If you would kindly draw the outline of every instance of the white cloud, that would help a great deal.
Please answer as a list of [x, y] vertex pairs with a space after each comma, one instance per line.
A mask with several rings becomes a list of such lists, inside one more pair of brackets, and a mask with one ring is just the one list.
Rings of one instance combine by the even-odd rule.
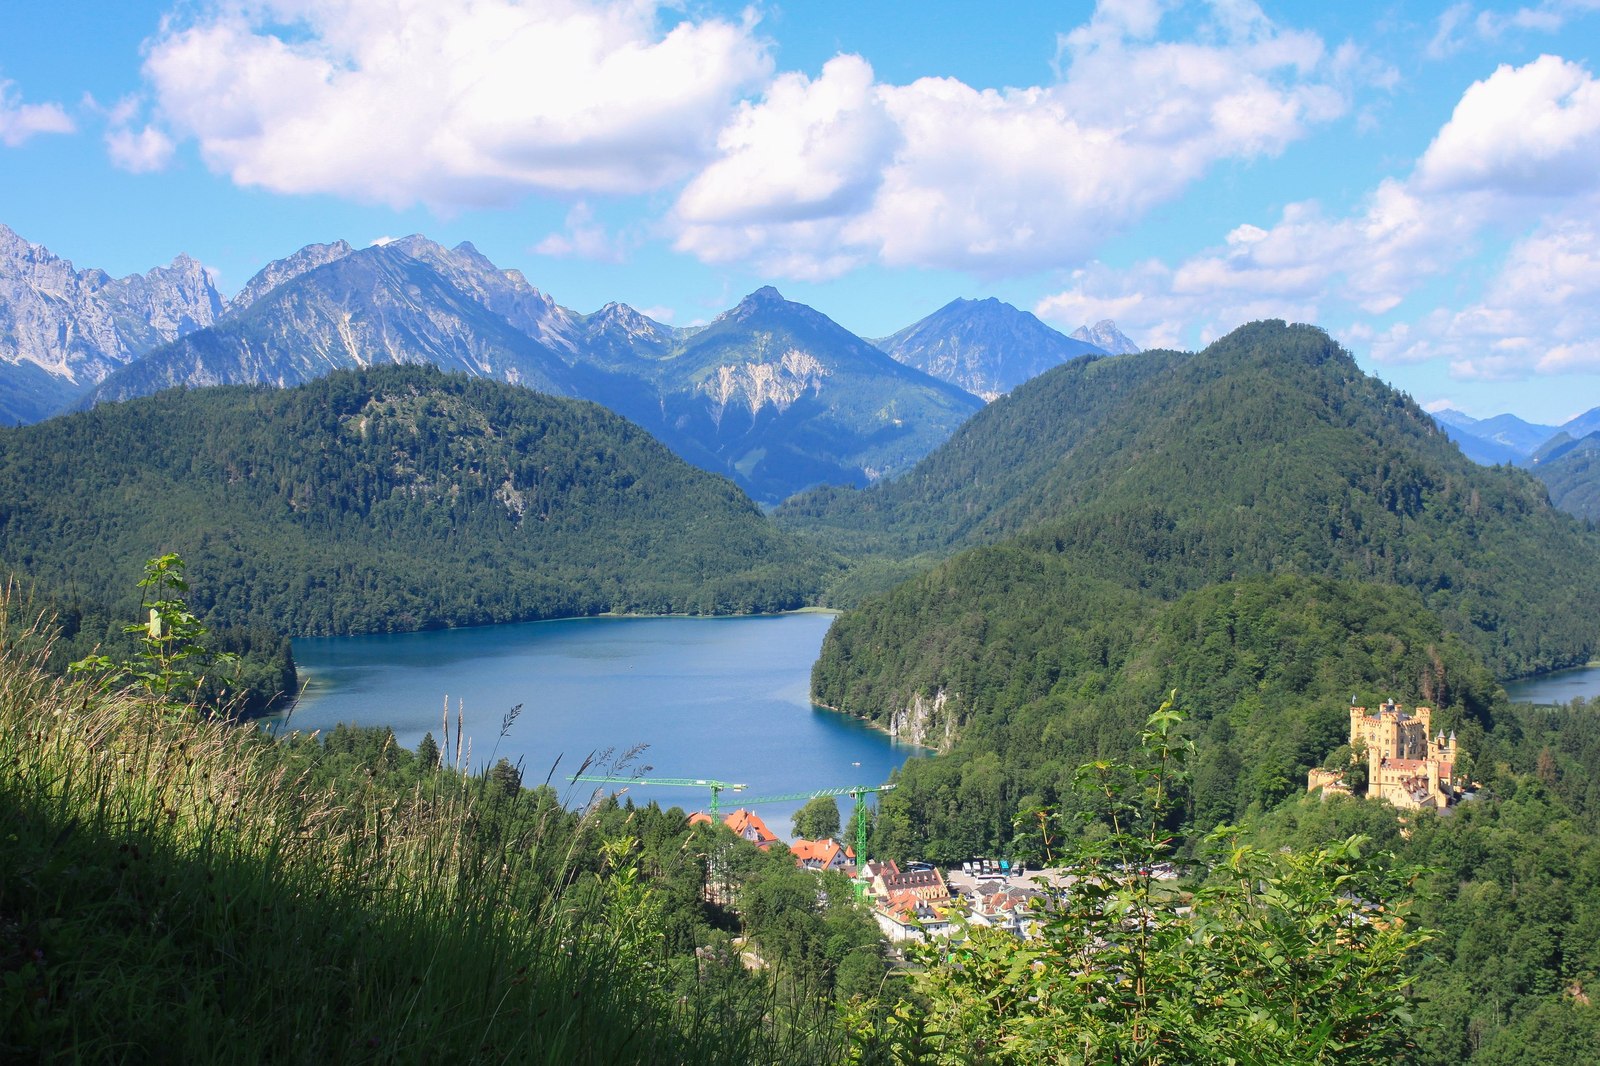
[[144, 173], [163, 170], [170, 161], [175, 147], [171, 139], [161, 130], [151, 125], [136, 132], [130, 128], [119, 127], [108, 130], [105, 137], [108, 153], [115, 166], [132, 173]]
[[1465, 44], [1464, 33], [1472, 24], [1472, 4], [1465, 2], [1453, 4], [1440, 14], [1437, 20], [1434, 36], [1424, 51], [1430, 59], [1442, 59], [1460, 50]]
[[619, 263], [625, 259], [625, 249], [622, 242], [609, 234], [603, 226], [594, 222], [592, 209], [581, 201], [570, 209], [566, 218], [566, 232], [549, 234], [534, 246], [533, 251], [539, 254], [557, 257], [575, 257], [602, 262]]
[[1175, 269], [1153, 259], [1121, 271], [1096, 262], [1073, 273], [1069, 287], [1037, 302], [1033, 313], [1065, 330], [1104, 318], [1113, 319], [1121, 329], [1146, 347], [1187, 348], [1207, 343], [1248, 321], [1270, 318], [1311, 322], [1318, 320], [1315, 298], [1252, 288], [1247, 280], [1213, 287], [1204, 276], [1214, 265], [1194, 260]]
[[1415, 180], [1420, 191], [1432, 193], [1484, 190], [1517, 195], [1569, 195], [1600, 187], [1600, 83], [1578, 64], [1547, 54], [1521, 67], [1500, 66], [1491, 76], [1470, 86], [1459, 102], [1450, 121], [1440, 130], [1418, 164]]
[[1600, 4], [1593, 0], [1545, 0], [1538, 5], [1518, 8], [1508, 14], [1487, 10], [1480, 13], [1475, 21], [1478, 35], [1485, 40], [1495, 40], [1511, 30], [1527, 30], [1548, 33], [1560, 30], [1574, 17], [1600, 9]]
[[[1384, 179], [1349, 215], [1329, 216], [1314, 202], [1291, 203], [1269, 228], [1246, 222], [1235, 227], [1220, 245], [1174, 265], [1147, 262], [1122, 273], [1101, 267], [1075, 274], [1064, 291], [1041, 301], [1036, 312], [1064, 327], [1105, 314], [1131, 330], [1202, 341], [1252, 317], [1320, 320], [1332, 314], [1353, 317], [1340, 334], [1367, 347], [1376, 361], [1394, 366], [1442, 361], [1457, 379], [1494, 380], [1600, 369], [1600, 190], [1600, 83], [1577, 65], [1548, 55], [1519, 68], [1504, 67], [1470, 87], [1408, 177]], [[1445, 277], [1476, 257], [1494, 234], [1511, 234], [1514, 244], [1481, 294], [1459, 309], [1438, 309], [1375, 328], [1360, 316], [1390, 316], [1429, 279]]]
[[75, 133], [76, 125], [60, 105], [55, 103], [35, 104], [23, 103], [13, 82], [0, 78], [0, 143], [8, 147], [18, 147], [36, 135], [51, 133]]
[[149, 45], [145, 70], [160, 116], [175, 135], [195, 139], [206, 164], [237, 182], [285, 193], [329, 193], [401, 207], [421, 202], [442, 208], [507, 203], [531, 192], [636, 193], [679, 181], [712, 155], [717, 135], [741, 93], [766, 82], [772, 62], [752, 26], [713, 19], [666, 22], [654, 0], [359, 0], [333, 5], [311, 0], [269, 0], [249, 5], [213, 0], [191, 21], [171, 25]]
[[1514, 245], [1481, 299], [1458, 311], [1437, 310], [1414, 325], [1400, 324], [1374, 342], [1373, 356], [1387, 363], [1447, 359], [1453, 377], [1472, 380], [1511, 380], [1536, 375], [1600, 370], [1600, 224], [1588, 216], [1556, 219]]
[[778, 78], [759, 102], [746, 104], [719, 140], [720, 157], [689, 182], [675, 208], [678, 248], [710, 261], [754, 260], [767, 272], [810, 278], [834, 276], [865, 262], [964, 269], [995, 276], [1081, 262], [1108, 238], [1175, 197], [1220, 161], [1276, 154], [1312, 126], [1344, 113], [1348, 99], [1333, 82], [1357, 68], [1352, 56], [1328, 57], [1318, 37], [1275, 28], [1251, 2], [1213, 3], [1206, 44], [1152, 41], [1165, 5], [1137, 0], [1100, 3], [1090, 24], [1060, 39], [1064, 77], [1053, 86], [982, 90], [949, 78], [923, 78], [904, 86], [877, 83], [864, 59], [838, 56], [813, 81], [795, 73]]
[[1315, 202], [1290, 203], [1270, 229], [1247, 223], [1235, 227], [1220, 245], [1171, 266], [1146, 262], [1125, 273], [1101, 267], [1075, 274], [1067, 290], [1041, 300], [1035, 312], [1065, 328], [1099, 317], [1112, 317], [1129, 332], [1160, 336], [1168, 346], [1215, 337], [1244, 322], [1260, 318], [1320, 322], [1332, 304], [1350, 303], [1373, 315], [1393, 310], [1419, 283], [1453, 265], [1464, 250], [1463, 231], [1475, 230], [1485, 205], [1420, 198], [1401, 181], [1381, 182], [1358, 212], [1345, 217], [1328, 217]]
[[1442, 59], [1460, 51], [1472, 41], [1494, 42], [1515, 31], [1526, 31], [1549, 34], [1559, 31], [1575, 18], [1600, 10], [1600, 0], [1544, 0], [1539, 5], [1519, 7], [1506, 14], [1489, 9], [1476, 11], [1471, 3], [1464, 0], [1446, 9], [1437, 19], [1434, 36], [1424, 51], [1429, 59]]

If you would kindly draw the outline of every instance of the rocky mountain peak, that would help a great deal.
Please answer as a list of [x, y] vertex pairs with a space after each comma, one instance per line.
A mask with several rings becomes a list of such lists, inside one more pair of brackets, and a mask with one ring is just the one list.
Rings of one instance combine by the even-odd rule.
[[1024, 381], [1068, 360], [1102, 351], [1090, 342], [1065, 337], [1031, 314], [993, 297], [976, 300], [957, 298], [915, 324], [875, 343], [898, 361], [957, 386], [990, 402]]
[[517, 329], [553, 349], [575, 352], [581, 328], [579, 317], [530, 284], [520, 271], [501, 269], [469, 242], [463, 242], [450, 250], [419, 233], [391, 242], [388, 246], [430, 266], [477, 302], [505, 318]]
[[716, 317], [712, 323], [744, 321], [753, 317], [779, 311], [798, 308], [803, 305], [790, 304], [775, 287], [769, 285], [760, 287], [746, 296], [735, 306]]
[[225, 306], [204, 266], [188, 255], [179, 255], [170, 265], [115, 280], [100, 269], [76, 270], [72, 264], [0, 224], [0, 367], [32, 366], [36, 384], [27, 397], [6, 405], [13, 418], [28, 420], [45, 417], [75, 393], [104, 379], [109, 373], [155, 347], [215, 321]]
[[1071, 338], [1091, 344], [1108, 354], [1115, 355], [1139, 353], [1143, 349], [1119, 330], [1112, 319], [1101, 319], [1091, 327], [1086, 324], [1081, 326], [1070, 334]]
[[280, 286], [312, 270], [349, 255], [353, 250], [350, 244], [341, 239], [330, 243], [307, 245], [289, 256], [270, 263], [250, 279], [228, 304], [229, 313], [240, 312]]

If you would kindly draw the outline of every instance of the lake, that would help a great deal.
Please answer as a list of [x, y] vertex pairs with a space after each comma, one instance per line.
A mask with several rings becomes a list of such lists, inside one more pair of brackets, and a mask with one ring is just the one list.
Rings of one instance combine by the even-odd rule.
[[1600, 695], [1600, 666], [1588, 666], [1552, 672], [1529, 679], [1505, 683], [1504, 688], [1512, 701], [1542, 704], [1566, 703], [1578, 697], [1594, 698]]
[[[295, 640], [294, 655], [309, 686], [289, 722], [290, 729], [326, 730], [341, 722], [392, 727], [401, 745], [414, 749], [428, 730], [438, 738], [446, 699], [452, 735], [459, 703], [474, 770], [503, 757], [523, 765], [525, 785], [549, 780], [576, 807], [598, 786], [568, 784], [567, 779], [590, 754], [615, 759], [636, 746], [643, 750], [619, 771], [665, 777], [711, 778], [748, 784], [747, 798], [884, 782], [919, 747], [898, 743], [853, 719], [810, 704], [809, 674], [833, 615], [803, 613], [741, 618], [593, 618], [390, 635]], [[708, 806], [710, 789], [631, 785], [625, 793], [640, 804], [650, 800], [691, 811]], [[789, 838], [790, 816], [804, 801], [793, 800], [756, 808], [777, 835]], [[520, 704], [522, 710], [503, 737], [500, 726], [509, 709]], [[724, 812], [740, 805], [738, 793], [722, 793]], [[844, 798], [840, 810], [848, 818], [850, 800]]]

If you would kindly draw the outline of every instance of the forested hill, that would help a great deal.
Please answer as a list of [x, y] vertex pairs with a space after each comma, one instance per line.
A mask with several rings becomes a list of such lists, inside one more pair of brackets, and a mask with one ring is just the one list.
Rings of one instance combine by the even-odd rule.
[[1575, 441], [1563, 441], [1534, 467], [1534, 472], [1548, 488], [1553, 503], [1567, 512], [1592, 521], [1600, 521], [1600, 431], [1595, 431]]
[[71, 598], [99, 598], [130, 590], [144, 559], [172, 550], [187, 559], [197, 611], [214, 625], [261, 625], [296, 635], [406, 630], [620, 611], [713, 613], [792, 608], [802, 605], [818, 585], [818, 566], [728, 481], [690, 467], [638, 428], [591, 403], [550, 397], [505, 384], [412, 366], [344, 372], [289, 390], [233, 387], [166, 393], [0, 432], [0, 566]]
[[1493, 677], [1461, 641], [1444, 632], [1413, 591], [1372, 584], [1288, 576], [1219, 583], [1167, 603], [1073, 571], [1065, 559], [1044, 560], [998, 546], [969, 553], [834, 623], [813, 676], [819, 698], [945, 750], [938, 758], [908, 760], [881, 804], [876, 852], [944, 861], [1009, 851], [1029, 832], [1028, 810], [1072, 810], [1075, 768], [1091, 760], [1124, 757], [1134, 749], [1147, 712], [1175, 689], [1199, 747], [1185, 794], [1188, 825], [1199, 833], [1305, 790], [1305, 774], [1347, 741], [1349, 697], [1373, 706], [1384, 697], [1433, 705], [1441, 728], [1460, 730], [1464, 752], [1481, 752], [1484, 732], [1494, 724], [1498, 693]]
[[[793, 500], [779, 513], [783, 524], [820, 533], [859, 557], [942, 556], [972, 545], [1008, 541], [1042, 572], [1056, 556], [1111, 583], [1169, 598], [1220, 580], [1255, 574], [1294, 573], [1396, 584], [1415, 589], [1449, 628], [1465, 636], [1503, 677], [1584, 661], [1600, 646], [1600, 620], [1588, 592], [1600, 582], [1600, 533], [1550, 507], [1544, 487], [1523, 471], [1481, 468], [1467, 460], [1410, 399], [1365, 374], [1325, 333], [1312, 327], [1262, 322], [1244, 326], [1197, 354], [1157, 352], [1069, 363], [1017, 388], [974, 417], [960, 432], [901, 479], [865, 491], [827, 490]], [[946, 592], [930, 589], [929, 612]]]

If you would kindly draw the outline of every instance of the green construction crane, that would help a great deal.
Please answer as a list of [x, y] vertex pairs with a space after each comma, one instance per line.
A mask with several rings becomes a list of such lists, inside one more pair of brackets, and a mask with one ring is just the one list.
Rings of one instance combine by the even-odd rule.
[[849, 795], [855, 798], [855, 817], [857, 838], [856, 859], [858, 874], [865, 862], [866, 834], [865, 795], [890, 791], [896, 787], [892, 782], [876, 786], [858, 786], [830, 788], [800, 793], [794, 793], [741, 800], [742, 806], [752, 806], [768, 803], [811, 799], [824, 797]]
[[713, 821], [719, 820], [719, 795], [724, 790], [741, 791], [749, 786], [742, 783], [733, 783], [712, 779], [621, 776], [586, 774], [577, 774], [568, 778], [574, 782], [578, 781], [640, 785], [654, 785], [710, 788], [710, 813]]

